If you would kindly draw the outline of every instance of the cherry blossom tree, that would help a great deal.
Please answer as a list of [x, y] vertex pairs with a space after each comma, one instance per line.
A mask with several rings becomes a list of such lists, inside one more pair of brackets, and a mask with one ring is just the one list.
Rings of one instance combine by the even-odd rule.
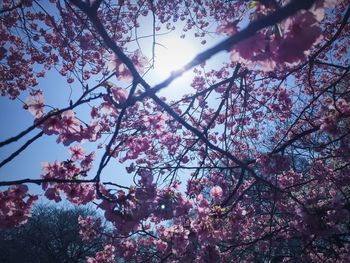
[[[87, 258], [87, 262], [231, 262], [350, 262], [350, 152], [349, 21], [350, 9], [348, 0], [258, 1], [180, 0], [169, 1], [91, 0], [4, 0], [1, 8], [0, 41], [1, 94], [13, 100], [22, 100], [24, 109], [33, 114], [33, 125], [0, 142], [0, 147], [8, 147], [24, 139], [23, 145], [1, 161], [0, 167], [16, 161], [16, 157], [33, 143], [47, 136], [53, 136], [59, 144], [66, 146], [69, 159], [43, 163], [41, 174], [34, 178], [0, 181], [0, 227], [9, 228], [24, 224], [30, 216], [30, 210], [40, 194], [29, 191], [31, 184], [41, 185], [45, 198], [58, 202], [64, 198], [76, 205], [93, 204], [114, 227], [113, 234], [106, 230], [104, 248], [93, 257]], [[146, 78], [156, 63], [158, 38], [165, 32], [171, 33], [176, 28], [183, 38], [193, 34], [203, 45], [214, 36], [223, 40], [193, 57], [189, 63], [152, 86]], [[38, 83], [55, 69], [80, 96], [61, 108], [44, 103], [50, 88], [38, 89]], [[194, 77], [188, 84], [188, 93], [173, 102], [159, 96], [159, 92], [190, 70]], [[80, 217], [82, 240], [89, 240], [105, 230], [92, 218]], [[118, 172], [133, 180], [132, 185], [123, 185], [119, 182], [106, 180], [106, 167], [115, 160], [124, 166]], [[147, 58], [139, 42], [141, 21], [148, 21], [153, 33], [146, 37], [153, 47]], [[212, 68], [207, 61], [219, 52], [228, 58]], [[89, 116], [81, 112], [82, 107], [88, 108]], [[186, 174], [189, 180], [182, 180], [181, 174]]]

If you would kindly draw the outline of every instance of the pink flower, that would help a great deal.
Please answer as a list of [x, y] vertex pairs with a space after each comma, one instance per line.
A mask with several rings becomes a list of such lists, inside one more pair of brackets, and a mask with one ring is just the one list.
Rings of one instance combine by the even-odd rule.
[[95, 152], [92, 152], [84, 157], [86, 158], [82, 160], [81, 163], [81, 167], [84, 171], [88, 171], [92, 168], [92, 164], [94, 160], [96, 155], [95, 156]]
[[69, 148], [69, 151], [71, 155], [71, 158], [73, 161], [82, 160], [85, 158], [84, 151], [84, 149], [78, 144], [74, 146]]
[[234, 48], [239, 54], [238, 56], [242, 57], [243, 59], [256, 60], [257, 55], [258, 56], [262, 56], [260, 55], [265, 52], [266, 46], [266, 38], [263, 33], [258, 33], [253, 36], [246, 39], [238, 43]]
[[49, 118], [48, 118], [43, 125], [43, 127], [42, 128], [45, 133], [45, 134], [50, 135], [55, 134], [59, 134], [60, 130], [62, 125], [61, 126], [60, 118], [57, 116], [53, 116]]
[[97, 252], [95, 258], [88, 257], [87, 260], [87, 262], [92, 263], [114, 263], [115, 261], [115, 257], [114, 253], [115, 251], [115, 247], [111, 245], [106, 245], [105, 247], [104, 245], [104, 250], [102, 251]]
[[134, 139], [130, 138], [130, 139], [128, 142], [129, 150], [126, 155], [125, 160], [130, 159], [137, 159], [141, 153], [145, 152], [146, 151], [150, 148], [151, 144], [148, 137], [144, 137], [146, 138], [138, 138]]
[[84, 132], [81, 121], [75, 117], [75, 113], [71, 110], [68, 110], [64, 112], [59, 116], [53, 116], [47, 119], [42, 126], [43, 131], [48, 135], [57, 134], [59, 135], [57, 139], [57, 143], [63, 142], [64, 145], [67, 146], [73, 142], [76, 141], [80, 142], [83, 138]]
[[78, 205], [85, 204], [94, 200], [96, 196], [95, 191], [95, 186], [92, 184], [85, 183], [83, 184], [76, 184], [66, 185], [62, 187], [66, 195], [68, 200], [73, 203]]
[[231, 35], [237, 32], [239, 28], [237, 26], [240, 21], [238, 19], [232, 22], [226, 22], [222, 24], [219, 25], [216, 30], [216, 33], [221, 34]]
[[221, 187], [219, 186], [214, 186], [210, 191], [210, 195], [214, 200], [218, 200], [221, 199], [222, 195], [223, 195], [223, 191]]
[[276, 61], [280, 63], [285, 63], [283, 62], [292, 63], [297, 62], [305, 58], [309, 49], [321, 39], [321, 30], [318, 22], [315, 16], [310, 12], [304, 12], [286, 20], [283, 26], [284, 28], [284, 37], [280, 40], [276, 40], [277, 45], [272, 45], [276, 54]]
[[234, 61], [240, 61], [251, 67], [258, 65], [260, 66], [262, 70], [268, 71], [272, 70], [277, 66], [281, 66], [287, 63], [290, 65], [297, 63], [305, 59], [310, 52], [310, 49], [322, 39], [321, 30], [318, 20], [314, 13], [308, 11], [304, 11], [288, 19], [277, 27], [279, 33], [269, 34], [272, 32], [259, 32], [253, 36], [246, 39], [240, 42], [233, 47], [231, 58]]
[[80, 132], [81, 128], [80, 130], [81, 122], [75, 117], [75, 113], [71, 110], [70, 110], [63, 112], [61, 116], [62, 118], [61, 120], [63, 128], [68, 132], [73, 133], [75, 133]]
[[142, 179], [138, 182], [144, 186], [148, 186], [152, 185], [153, 179], [153, 175], [151, 171], [147, 170], [141, 170], [139, 173], [139, 174], [141, 178]]
[[168, 246], [167, 243], [161, 240], [156, 240], [155, 243], [158, 251], [163, 252], [165, 252]]
[[25, 106], [29, 111], [35, 118], [39, 118], [43, 116], [44, 114], [44, 97], [42, 91], [39, 90], [34, 93], [33, 93], [27, 98]]
[[46, 198], [50, 200], [54, 200], [56, 203], [61, 201], [62, 200], [60, 196], [60, 194], [57, 188], [48, 188], [45, 193]]
[[118, 103], [122, 103], [122, 102], [126, 101], [128, 94], [123, 88], [115, 87], [114, 86], [111, 90], [113, 95], [114, 100]]
[[101, 221], [100, 219], [96, 219], [96, 220], [91, 216], [87, 216], [86, 219], [82, 219], [84, 218], [80, 215], [79, 214], [78, 221], [78, 222], [80, 226], [79, 234], [81, 235], [83, 241], [88, 241], [93, 239], [96, 238], [96, 237], [101, 230]]
[[83, 133], [82, 135], [83, 128], [82, 130], [81, 122], [75, 117], [75, 113], [71, 110], [70, 110], [63, 112], [61, 116], [61, 122], [62, 128], [59, 132], [59, 136], [57, 140], [58, 143], [61, 142], [66, 146], [75, 141], [80, 141], [84, 138], [82, 138]]
[[30, 211], [32, 206], [38, 198], [37, 196], [33, 196], [28, 194], [28, 187], [24, 185], [17, 185], [10, 188], [4, 192], [0, 191], [0, 228], [11, 228], [22, 224], [26, 222], [31, 215]]
[[[113, 54], [111, 60], [111, 61], [108, 66], [111, 71], [115, 71], [115, 74], [118, 80], [123, 80], [127, 82], [131, 82], [133, 78], [131, 73], [130, 71], [124, 63], [118, 57]], [[135, 51], [133, 55], [129, 56], [139, 74], [143, 74], [144, 72], [146, 62], [147, 64], [147, 60], [146, 58], [142, 56], [141, 52], [139, 50]]]

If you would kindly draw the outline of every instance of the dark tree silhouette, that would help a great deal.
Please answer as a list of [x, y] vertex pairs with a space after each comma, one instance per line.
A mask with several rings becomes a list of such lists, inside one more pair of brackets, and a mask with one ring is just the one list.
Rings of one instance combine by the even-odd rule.
[[97, 215], [93, 210], [86, 208], [71, 208], [57, 207], [45, 205], [39, 205], [34, 207], [32, 216], [26, 224], [12, 229], [0, 231], [0, 262], [7, 263], [15, 263], [19, 262], [28, 263], [72, 263], [85, 262], [87, 256], [94, 256], [94, 254], [103, 248], [103, 239], [101, 235], [97, 235], [91, 240], [87, 241], [82, 239], [82, 236], [79, 234], [80, 228], [78, 221], [79, 214], [83, 217], [92, 216], [97, 219]]

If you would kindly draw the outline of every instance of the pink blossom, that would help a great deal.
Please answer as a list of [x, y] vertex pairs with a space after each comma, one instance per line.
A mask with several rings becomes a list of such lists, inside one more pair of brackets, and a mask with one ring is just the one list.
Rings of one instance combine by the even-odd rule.
[[0, 228], [11, 228], [22, 224], [26, 222], [31, 215], [30, 211], [32, 206], [38, 198], [37, 196], [30, 195], [26, 192], [28, 192], [28, 187], [24, 185], [19, 185], [8, 188], [8, 190], [1, 192], [0, 190]]
[[[116, 76], [118, 80], [123, 80], [127, 82], [131, 82], [133, 78], [131, 73], [130, 71], [124, 63], [114, 54], [113, 53], [111, 60], [111, 61], [108, 66], [111, 71], [115, 71]], [[142, 56], [141, 52], [137, 49], [130, 57], [135, 67], [139, 74], [143, 74], [145, 66], [147, 62], [146, 58]]]
[[85, 156], [84, 153], [84, 149], [78, 144], [74, 146], [69, 148], [69, 151], [71, 155], [71, 159], [74, 161], [81, 160], [83, 160]]
[[167, 243], [161, 240], [157, 240], [155, 243], [156, 245], [157, 251], [164, 252], [165, 252], [168, 246]]
[[96, 157], [95, 152], [91, 152], [90, 154], [86, 155], [82, 161], [81, 162], [81, 166], [84, 171], [88, 171], [91, 170], [93, 161], [94, 161], [95, 157]]
[[100, 219], [96, 219], [96, 220], [91, 216], [87, 216], [84, 220], [83, 217], [80, 215], [79, 214], [78, 221], [80, 228], [79, 233], [84, 241], [88, 241], [94, 239], [98, 234], [101, 230], [101, 221]]
[[64, 145], [67, 146], [73, 142], [76, 141], [80, 142], [83, 138], [83, 130], [82, 123], [75, 117], [75, 113], [71, 110], [64, 111], [60, 116], [53, 116], [49, 118], [42, 126], [44, 132], [49, 135], [55, 134], [59, 135], [56, 142], [63, 142]]
[[253, 36], [246, 39], [238, 43], [234, 48], [238, 53], [240, 55], [237, 55], [241, 57], [244, 59], [256, 60], [258, 55], [259, 56], [265, 52], [266, 46], [266, 38], [264, 34], [262, 33], [258, 33]]
[[237, 24], [241, 21], [238, 20], [236, 20], [232, 22], [227, 22], [218, 26], [216, 30], [216, 33], [221, 34], [231, 35], [237, 32], [239, 28], [238, 28]]
[[127, 99], [128, 93], [122, 88], [117, 87], [113, 87], [111, 90], [113, 95], [114, 100], [118, 103], [122, 103], [123, 102]]
[[67, 110], [69, 111], [66, 111], [61, 114], [61, 118], [62, 128], [66, 131], [71, 133], [75, 133], [80, 132], [81, 128], [81, 122], [75, 117], [75, 113], [71, 110]]
[[281, 33], [274, 33], [274, 34], [259, 32], [252, 36], [240, 42], [233, 47], [231, 59], [235, 61], [240, 61], [251, 67], [259, 64], [262, 70], [269, 71], [273, 69], [277, 66], [281, 66], [286, 64], [292, 65], [305, 59], [309, 53], [311, 48], [319, 42], [322, 38], [320, 25], [314, 14], [309, 11], [304, 11], [288, 19], [280, 25], [276, 25]]
[[49, 188], [45, 191], [45, 195], [47, 199], [52, 200], [54, 200], [56, 202], [60, 202], [62, 200], [60, 196], [59, 190], [56, 188], [51, 188], [53, 187]]
[[42, 128], [45, 133], [45, 134], [50, 135], [55, 134], [59, 134], [60, 131], [62, 126], [60, 119], [58, 116], [53, 116], [49, 118], [48, 118], [43, 125], [43, 127]]
[[160, 113], [152, 116], [147, 116], [143, 117], [144, 125], [149, 129], [154, 129], [156, 133], [158, 136], [162, 134], [164, 130], [167, 119], [168, 121], [168, 116], [164, 113]]
[[73, 142], [76, 141], [80, 142], [83, 138], [81, 133], [83, 129], [82, 130], [81, 122], [75, 117], [75, 113], [71, 110], [70, 110], [63, 112], [61, 116], [61, 124], [62, 126], [60, 131], [59, 132], [59, 136], [57, 140], [58, 143], [62, 141], [65, 146], [67, 146]]
[[137, 159], [141, 153], [143, 153], [149, 149], [150, 147], [150, 138], [146, 137], [142, 138], [138, 138], [132, 139], [131, 137], [128, 141], [129, 150], [126, 155], [125, 160], [130, 159]]
[[114, 263], [115, 261], [115, 254], [114, 256], [115, 251], [115, 247], [111, 245], [105, 245], [103, 250], [99, 252], [97, 252], [95, 257], [94, 258], [88, 257], [87, 260], [88, 263]]
[[210, 191], [210, 195], [213, 199], [217, 201], [217, 200], [221, 199], [222, 195], [223, 195], [223, 191], [221, 187], [219, 186], [214, 186]]
[[313, 45], [320, 41], [321, 37], [321, 30], [319, 24], [314, 15], [310, 12], [304, 12], [286, 20], [283, 25], [284, 30], [282, 39], [276, 39], [272, 46], [272, 48], [276, 56], [276, 61], [280, 63], [285, 63], [283, 62], [292, 63], [297, 62], [304, 59]]
[[61, 187], [63, 191], [64, 191], [66, 195], [68, 200], [73, 203], [78, 205], [85, 204], [86, 204], [92, 201], [96, 198], [96, 192], [95, 187], [93, 184], [87, 183], [83, 183], [79, 184], [73, 184], [65, 185]]
[[35, 118], [39, 118], [43, 116], [44, 114], [44, 97], [42, 91], [39, 90], [34, 93], [33, 93], [27, 98], [25, 106], [27, 107], [29, 111]]
[[141, 178], [141, 180], [139, 181], [142, 185], [147, 186], [152, 185], [153, 179], [153, 175], [151, 171], [147, 170], [141, 170], [139, 173], [139, 174]]
[[123, 256], [127, 259], [132, 259], [135, 254], [137, 247], [136, 243], [135, 242], [131, 240], [132, 241], [127, 240], [122, 242]]

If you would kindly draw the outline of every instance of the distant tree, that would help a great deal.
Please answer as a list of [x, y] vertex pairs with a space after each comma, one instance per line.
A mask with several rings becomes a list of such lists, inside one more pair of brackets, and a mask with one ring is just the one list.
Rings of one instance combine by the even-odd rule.
[[97, 219], [96, 212], [87, 208], [62, 208], [44, 205], [39, 205], [34, 208], [33, 215], [26, 224], [16, 228], [0, 231], [0, 262], [7, 263], [14, 263], [18, 262], [27, 263], [40, 263], [53, 262], [62, 263], [85, 262], [87, 256], [92, 256], [103, 247], [103, 241], [100, 235], [96, 235], [93, 239], [87, 241], [79, 234], [80, 228], [78, 221], [79, 215], [84, 218], [88, 216], [92, 216]]

